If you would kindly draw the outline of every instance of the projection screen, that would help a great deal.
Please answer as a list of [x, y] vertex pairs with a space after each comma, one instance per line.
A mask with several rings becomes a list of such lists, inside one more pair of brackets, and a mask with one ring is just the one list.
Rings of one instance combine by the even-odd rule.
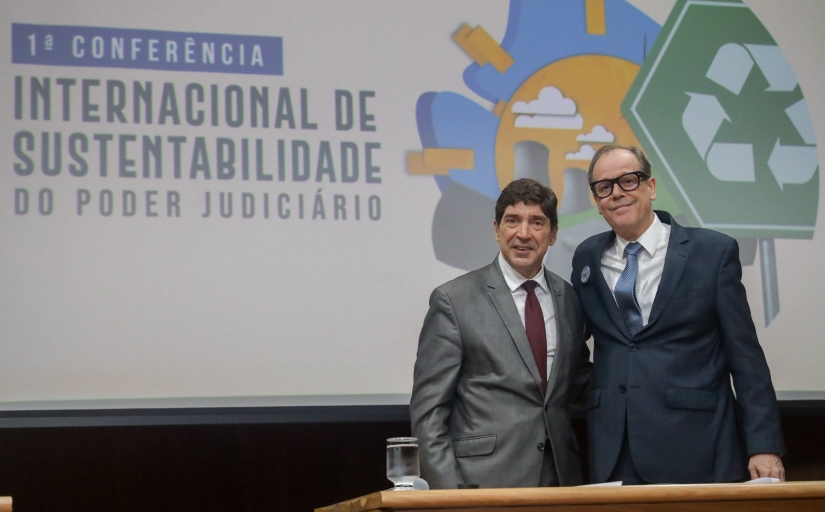
[[818, 0], [776, 1], [617, 0], [499, 1], [153, 1], [137, 2], [8, 0], [2, 3], [0, 113], [0, 408], [6, 421], [34, 411], [174, 409], [228, 407], [407, 405], [419, 332], [432, 288], [494, 259], [493, 204], [501, 188], [515, 177], [531, 176], [552, 186], [560, 198], [560, 239], [546, 257], [547, 267], [569, 279], [571, 254], [581, 240], [607, 228], [587, 193], [585, 169], [594, 150], [606, 142], [641, 145], [651, 157], [661, 189], [655, 207], [670, 211], [686, 225], [711, 227], [737, 237], [742, 249], [743, 275], [755, 323], [781, 400], [825, 397], [825, 351], [818, 326], [825, 286], [819, 169], [825, 122], [824, 4]]

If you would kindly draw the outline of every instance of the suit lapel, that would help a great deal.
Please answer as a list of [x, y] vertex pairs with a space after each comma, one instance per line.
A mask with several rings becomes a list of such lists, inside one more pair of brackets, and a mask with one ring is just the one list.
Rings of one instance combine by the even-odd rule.
[[554, 317], [556, 329], [556, 343], [554, 355], [550, 372], [548, 378], [547, 388], [544, 399], [545, 403], [550, 397], [559, 374], [565, 368], [566, 362], [561, 360], [564, 353], [565, 353], [564, 346], [567, 340], [563, 333], [561, 318], [567, 318], [566, 309], [566, 298], [563, 294], [563, 283], [559, 282], [555, 276], [545, 269], [545, 277], [552, 300], [554, 311]]
[[653, 303], [648, 323], [644, 329], [648, 329], [656, 321], [669, 301], [681, 278], [690, 252], [688, 235], [684, 228], [672, 220], [671, 216], [665, 212], [656, 212], [662, 222], [670, 224], [671, 228], [662, 276]]
[[491, 266], [487, 286], [489, 295], [502, 320], [510, 334], [522, 359], [529, 370], [540, 393], [542, 382], [526, 333], [525, 329], [513, 299], [512, 294], [505, 281], [497, 258]]
[[625, 338], [630, 339], [631, 337], [624, 320], [619, 310], [612, 292], [608, 286], [601, 270], [601, 260], [603, 252], [613, 244], [615, 240], [615, 233], [611, 231], [603, 234], [603, 240], [600, 240], [601, 243], [594, 244], [595, 249], [591, 252], [591, 269], [598, 269], [598, 272], [592, 272], [596, 287], [596, 292], [600, 299], [605, 310], [612, 320], [615, 326], [622, 334]]

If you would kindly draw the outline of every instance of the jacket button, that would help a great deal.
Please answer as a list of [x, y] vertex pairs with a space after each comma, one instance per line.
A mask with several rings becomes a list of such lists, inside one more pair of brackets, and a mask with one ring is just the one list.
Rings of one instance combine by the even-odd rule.
[[541, 442], [537, 444], [537, 447], [538, 451], [543, 451], [545, 447], [544, 443], [541, 443]]
[[636, 349], [636, 345], [632, 343], [629, 346], [629, 350], [631, 351], [635, 351]]
[[545, 405], [544, 408], [545, 411], [548, 411], [549, 405]]
[[619, 388], [620, 393], [625, 393], [626, 391], [626, 386], [624, 385], [620, 385]]
[[557, 291], [556, 289], [557, 295], [561, 296], [562, 295], [562, 291], [561, 289], [557, 289]]

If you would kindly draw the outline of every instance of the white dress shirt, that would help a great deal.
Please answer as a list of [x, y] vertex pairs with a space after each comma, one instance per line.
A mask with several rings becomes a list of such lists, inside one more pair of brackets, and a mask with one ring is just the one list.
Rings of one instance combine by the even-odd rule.
[[[557, 342], [557, 332], [553, 302], [549, 287], [545, 278], [544, 267], [543, 264], [538, 274], [530, 279], [537, 283], [535, 291], [543, 314], [547, 341], [547, 381], [549, 379]], [[521, 286], [527, 279], [520, 274], [499, 254], [499, 264], [520, 316], [523, 326], [525, 322], [525, 308], [527, 293]]]
[[[635, 289], [637, 300], [641, 310], [644, 325], [648, 324], [652, 307], [662, 276], [671, 229], [670, 225], [662, 223], [654, 213], [654, 220], [652, 224], [637, 240], [644, 249], [637, 254], [638, 269]], [[625, 248], [630, 242], [617, 235], [614, 244], [606, 249], [602, 255], [601, 262], [601, 270], [607, 284], [615, 299], [615, 287], [627, 263], [624, 253]]]

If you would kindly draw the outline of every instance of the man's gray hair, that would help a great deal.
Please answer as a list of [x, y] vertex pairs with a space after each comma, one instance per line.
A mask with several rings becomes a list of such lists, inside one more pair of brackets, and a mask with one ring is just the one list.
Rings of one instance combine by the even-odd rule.
[[640, 165], [639, 171], [644, 172], [647, 176], [651, 176], [651, 164], [640, 148], [633, 146], [627, 146], [615, 144], [606, 144], [599, 148], [596, 152], [591, 160], [588, 172], [588, 182], [593, 183], [593, 170], [597, 161], [604, 155], [609, 152], [615, 150], [626, 150], [634, 154]]

